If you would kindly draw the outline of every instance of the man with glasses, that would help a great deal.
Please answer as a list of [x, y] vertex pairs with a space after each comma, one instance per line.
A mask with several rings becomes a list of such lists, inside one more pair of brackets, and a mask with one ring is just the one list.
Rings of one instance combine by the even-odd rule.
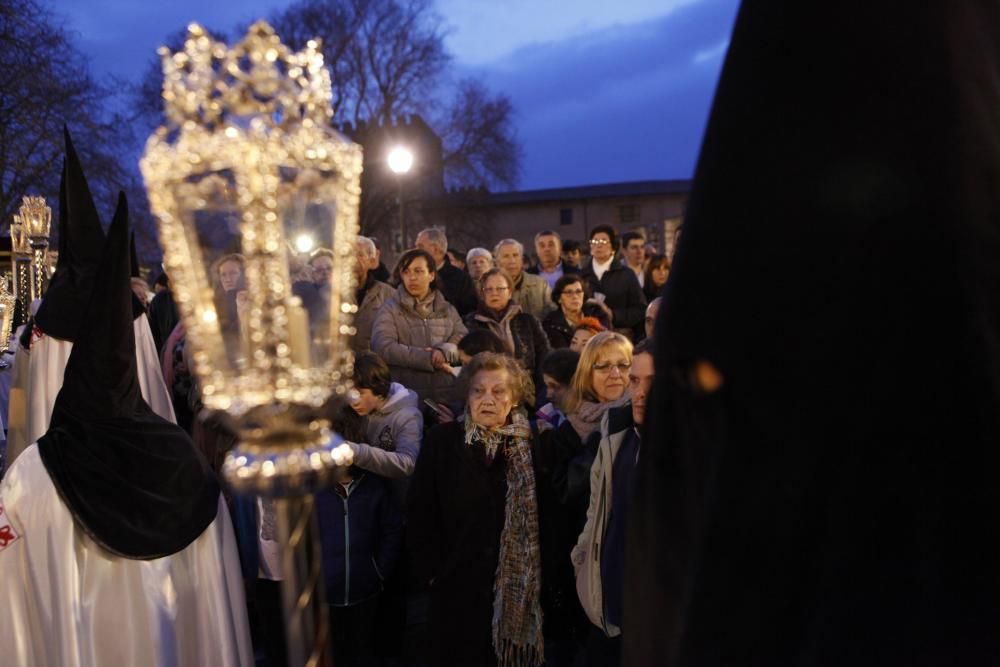
[[616, 666], [620, 664], [623, 608], [623, 592], [626, 524], [629, 512], [629, 500], [640, 454], [647, 398], [654, 378], [653, 355], [644, 341], [634, 348], [631, 365], [623, 364], [609, 367], [606, 372], [627, 374], [631, 403], [610, 409], [602, 423], [597, 455], [591, 471], [591, 492], [586, 524], [572, 553], [580, 601], [593, 626], [586, 643], [585, 664], [589, 666]]
[[590, 237], [591, 260], [583, 269], [582, 274], [591, 287], [591, 292], [611, 310], [613, 328], [634, 340], [641, 331], [646, 304], [646, 300], [635, 273], [627, 267], [616, 257], [617, 237], [615, 230], [609, 225], [598, 225], [591, 230]]

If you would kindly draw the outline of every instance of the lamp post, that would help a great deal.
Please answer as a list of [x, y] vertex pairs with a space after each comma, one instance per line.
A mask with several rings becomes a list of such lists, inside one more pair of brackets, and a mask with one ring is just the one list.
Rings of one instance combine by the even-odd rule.
[[[233, 47], [214, 40], [202, 27], [192, 23], [182, 51], [161, 50], [166, 123], [149, 138], [140, 165], [158, 223], [164, 258], [206, 408], [222, 413], [239, 441], [228, 454], [222, 471], [231, 490], [273, 498], [282, 553], [282, 594], [288, 661], [293, 666], [325, 664], [327, 619], [312, 491], [329, 482], [334, 467], [351, 464], [351, 450], [332, 429], [330, 420], [352, 391], [353, 356], [347, 338], [356, 332], [350, 322], [355, 311], [353, 264], [362, 164], [362, 149], [332, 129], [331, 82], [317, 41], [310, 40], [301, 52], [292, 52], [265, 22], [259, 22]], [[303, 303], [292, 291], [290, 245], [296, 249], [315, 244], [331, 249], [336, 259], [325, 308]], [[236, 251], [245, 258], [244, 285], [235, 307], [213, 284], [215, 262]]]
[[414, 160], [414, 155], [409, 149], [403, 146], [395, 146], [389, 153], [387, 157], [387, 162], [390, 169], [396, 176], [398, 191], [399, 225], [400, 233], [400, 251], [405, 250], [407, 245], [406, 236], [405, 218], [403, 192], [403, 177], [411, 170]]

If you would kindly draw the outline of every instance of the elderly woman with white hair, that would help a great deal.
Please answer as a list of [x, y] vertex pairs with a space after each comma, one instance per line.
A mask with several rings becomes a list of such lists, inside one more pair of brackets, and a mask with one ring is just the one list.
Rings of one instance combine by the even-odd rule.
[[375, 279], [370, 268], [377, 255], [376, 246], [372, 240], [364, 236], [357, 236], [355, 240], [355, 256], [354, 271], [356, 288], [355, 299], [358, 309], [353, 322], [356, 332], [351, 341], [351, 349], [356, 353], [371, 351], [371, 338], [376, 314], [381, 306], [395, 292], [391, 286]]
[[466, 255], [466, 270], [472, 279], [478, 283], [483, 274], [494, 267], [493, 257], [488, 249], [480, 247], [475, 247], [468, 251]]
[[417, 579], [429, 586], [428, 633], [428, 663], [440, 667], [460, 666], [539, 667], [544, 660], [539, 519], [530, 425], [518, 408], [529, 380], [516, 361], [509, 356], [484, 352], [475, 356], [470, 363], [471, 378], [464, 421], [454, 421], [434, 427], [426, 437], [418, 459], [408, 501], [407, 535]]
[[513, 301], [520, 305], [522, 310], [532, 315], [541, 321], [548, 312], [555, 309], [555, 305], [551, 302], [550, 295], [551, 291], [547, 281], [539, 276], [527, 273], [524, 269], [524, 247], [520, 242], [514, 239], [509, 238], [501, 240], [495, 247], [494, 254], [497, 266], [510, 276], [514, 283]]

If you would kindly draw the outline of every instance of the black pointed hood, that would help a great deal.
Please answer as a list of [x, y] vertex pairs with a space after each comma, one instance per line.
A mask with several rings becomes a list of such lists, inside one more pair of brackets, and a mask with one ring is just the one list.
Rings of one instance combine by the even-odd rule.
[[65, 154], [60, 186], [58, 228], [59, 234], [57, 266], [35, 317], [35, 324], [48, 335], [65, 340], [74, 340], [88, 301], [97, 267], [102, 258], [105, 238], [87, 180], [72, 142], [68, 129], [64, 128]]
[[57, 397], [48, 431], [37, 441], [41, 457], [57, 490], [78, 523], [96, 542], [112, 553], [135, 559], [157, 558], [179, 551], [196, 539], [216, 516], [219, 489], [217, 481], [183, 429], [153, 413], [141, 396], [137, 373], [131, 299], [126, 196], [121, 194], [91, 295], [65, 371], [63, 385]]

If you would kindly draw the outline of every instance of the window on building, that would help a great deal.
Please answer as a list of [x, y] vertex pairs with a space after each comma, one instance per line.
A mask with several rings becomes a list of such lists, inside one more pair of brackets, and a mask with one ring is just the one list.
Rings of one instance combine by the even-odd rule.
[[561, 208], [559, 213], [560, 225], [571, 225], [573, 222], [573, 212], [571, 208]]
[[623, 225], [639, 223], [639, 205], [623, 205], [619, 206], [619, 223]]

